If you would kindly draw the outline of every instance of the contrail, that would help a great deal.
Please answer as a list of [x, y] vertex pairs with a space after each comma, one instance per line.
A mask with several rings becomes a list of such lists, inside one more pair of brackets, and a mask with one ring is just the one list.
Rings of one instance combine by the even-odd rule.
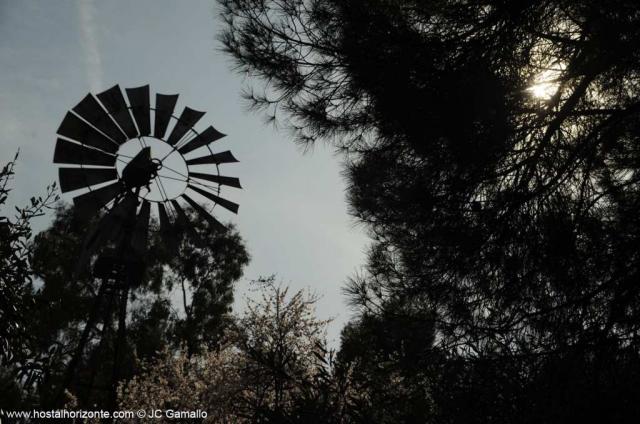
[[94, 5], [93, 0], [77, 0], [81, 34], [81, 40], [85, 54], [87, 77], [92, 91], [97, 92], [103, 88], [102, 67], [102, 61], [96, 38], [94, 15]]

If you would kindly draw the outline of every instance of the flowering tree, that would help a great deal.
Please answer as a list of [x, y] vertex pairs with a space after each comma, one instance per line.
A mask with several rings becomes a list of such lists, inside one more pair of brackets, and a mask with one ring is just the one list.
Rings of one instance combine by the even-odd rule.
[[204, 422], [228, 422], [233, 413], [234, 401], [240, 393], [239, 377], [237, 364], [238, 353], [230, 344], [218, 350], [189, 356], [187, 350], [174, 354], [167, 350], [155, 361], [143, 364], [143, 372], [128, 382], [121, 385], [119, 391], [119, 401], [121, 409], [139, 410], [172, 409], [178, 411], [194, 411], [199, 409], [207, 412], [208, 416]]
[[235, 325], [228, 338], [219, 348], [191, 357], [184, 351], [174, 354], [167, 351], [155, 362], [143, 364], [143, 372], [119, 388], [119, 409], [148, 409], [205, 410], [208, 415], [204, 422], [220, 423], [267, 422], [292, 422], [304, 419], [304, 415], [323, 416], [318, 407], [331, 412], [332, 417], [338, 408], [333, 401], [338, 398], [326, 395], [333, 392], [330, 364], [330, 358], [324, 346], [325, 329], [328, 321], [316, 319], [314, 312], [316, 298], [301, 290], [290, 296], [288, 289], [275, 284], [271, 277], [259, 281], [262, 296], [260, 301], [248, 300], [247, 311], [235, 320]]

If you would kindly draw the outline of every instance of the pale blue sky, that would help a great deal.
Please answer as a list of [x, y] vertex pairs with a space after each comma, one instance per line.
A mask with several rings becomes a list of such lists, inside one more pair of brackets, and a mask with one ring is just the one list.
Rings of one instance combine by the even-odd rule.
[[[21, 204], [57, 178], [57, 168], [52, 163], [57, 128], [66, 111], [76, 104], [89, 91], [100, 92], [117, 83], [123, 88], [151, 84], [151, 92], [180, 93], [177, 111], [186, 105], [207, 112], [200, 124], [203, 128], [211, 124], [228, 136], [218, 143], [217, 150], [230, 149], [241, 162], [224, 167], [225, 173], [240, 178], [244, 189], [240, 191], [226, 191], [225, 195], [240, 204], [239, 216], [220, 216], [236, 223], [252, 255], [252, 261], [236, 291], [236, 298], [241, 300], [249, 279], [276, 273], [282, 281], [294, 289], [309, 288], [322, 296], [318, 306], [318, 316], [336, 318], [328, 334], [335, 344], [340, 329], [350, 314], [341, 292], [344, 281], [363, 264], [367, 238], [346, 212], [345, 184], [341, 176], [339, 159], [325, 146], [318, 145], [313, 152], [305, 154], [285, 134], [264, 125], [261, 116], [246, 111], [240, 92], [248, 82], [232, 72], [230, 59], [220, 52], [216, 36], [220, 26], [213, 0], [150, 0], [124, 1], [60, 0], [0, 0], [0, 155], [4, 164], [19, 147], [21, 152], [11, 203]], [[47, 219], [38, 221], [39, 229], [47, 225]]]

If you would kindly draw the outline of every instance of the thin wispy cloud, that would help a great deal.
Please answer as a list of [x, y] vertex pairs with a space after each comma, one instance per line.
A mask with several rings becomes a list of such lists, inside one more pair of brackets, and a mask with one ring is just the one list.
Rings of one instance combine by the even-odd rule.
[[94, 16], [94, 0], [77, 0], [82, 44], [85, 55], [85, 59], [88, 82], [92, 91], [96, 92], [103, 89], [102, 60], [96, 37], [96, 26]]

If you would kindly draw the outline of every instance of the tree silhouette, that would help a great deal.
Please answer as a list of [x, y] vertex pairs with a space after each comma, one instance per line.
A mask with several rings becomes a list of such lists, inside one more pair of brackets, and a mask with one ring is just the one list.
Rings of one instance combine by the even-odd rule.
[[[160, 351], [187, 346], [188, 354], [215, 347], [228, 324], [228, 316], [233, 300], [233, 285], [241, 276], [249, 257], [240, 236], [233, 228], [223, 231], [210, 229], [206, 223], [193, 219], [193, 234], [183, 233], [178, 242], [176, 252], [170, 252], [167, 244], [161, 241], [157, 231], [153, 231], [146, 260], [146, 271], [132, 288], [129, 298], [130, 314], [123, 365], [119, 375], [128, 379], [137, 372], [135, 365], [136, 359], [152, 360]], [[33, 287], [30, 294], [39, 312], [33, 318], [28, 329], [34, 334], [33, 352], [52, 352], [52, 359], [40, 369], [39, 390], [44, 401], [56, 393], [89, 319], [101, 281], [90, 271], [77, 273], [77, 260], [83, 248], [87, 225], [77, 220], [71, 207], [60, 206], [50, 227], [36, 236], [33, 245], [33, 271], [42, 282], [42, 287]], [[86, 348], [69, 389], [82, 406], [105, 402], [109, 387], [116, 340], [117, 312], [114, 306], [116, 291], [108, 291], [98, 311], [99, 319], [91, 330]], [[186, 210], [189, 215], [196, 215], [194, 211]], [[158, 225], [152, 221], [152, 229]], [[95, 269], [98, 262], [93, 258]]]
[[[371, 336], [370, 321], [385, 329], [397, 318], [388, 312], [398, 306], [419, 324], [428, 310], [433, 315], [433, 335], [416, 332], [412, 343], [432, 347], [440, 364], [428, 367], [393, 356], [395, 370], [409, 366], [426, 377], [426, 386], [413, 385], [413, 393], [423, 392], [423, 404], [435, 401], [438, 406], [422, 415], [438, 422], [495, 422], [560, 421], [569, 417], [617, 419], [637, 415], [638, 390], [631, 383], [637, 375], [640, 288], [638, 282], [638, 213], [639, 116], [638, 90], [640, 11], [635, 2], [555, 1], [531, 2], [376, 1], [222, 0], [226, 28], [221, 39], [241, 71], [265, 80], [263, 93], [248, 92], [253, 104], [289, 125], [302, 143], [324, 138], [349, 154], [347, 174], [351, 212], [369, 227], [374, 242], [364, 274], [353, 278], [347, 290], [362, 316], [363, 329], [345, 332], [345, 346], [384, 339]], [[473, 399], [467, 408], [460, 406], [464, 400]]]
[[[36, 309], [29, 294], [32, 281], [32, 271], [30, 257], [32, 251], [29, 243], [32, 235], [32, 223], [33, 219], [44, 214], [58, 200], [54, 184], [47, 187], [46, 196], [31, 197], [29, 206], [21, 208], [16, 207], [15, 217], [0, 216], [0, 395], [6, 407], [18, 406], [23, 401], [28, 401], [29, 392], [23, 393], [19, 386], [30, 387], [37, 376], [36, 370], [41, 363], [47, 361], [50, 352], [32, 352], [29, 347], [34, 335], [28, 331], [29, 319]], [[10, 182], [13, 178], [17, 155], [0, 170], [0, 206], [4, 207], [11, 191]]]

